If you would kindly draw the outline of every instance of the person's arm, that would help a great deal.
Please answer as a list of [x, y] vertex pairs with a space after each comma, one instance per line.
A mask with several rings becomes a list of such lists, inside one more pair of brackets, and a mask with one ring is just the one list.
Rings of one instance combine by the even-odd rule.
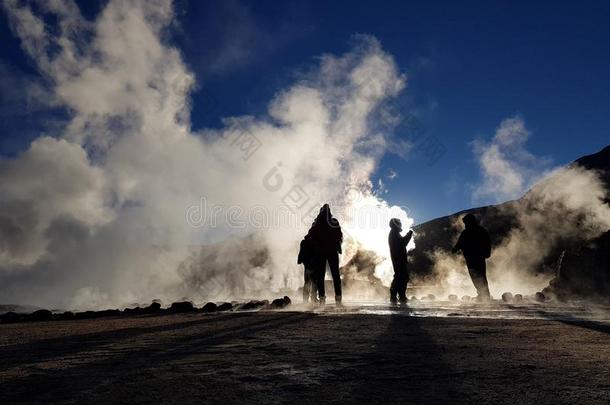
[[413, 235], [413, 231], [411, 230], [410, 229], [404, 237], [402, 237], [402, 241], [405, 247], [407, 246], [411, 239]]

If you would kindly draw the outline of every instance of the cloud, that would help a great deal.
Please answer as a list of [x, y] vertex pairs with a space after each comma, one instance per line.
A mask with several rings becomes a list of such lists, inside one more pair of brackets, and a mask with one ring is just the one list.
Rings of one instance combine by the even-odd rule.
[[[61, 135], [36, 139], [24, 153], [1, 164], [0, 178], [7, 189], [0, 198], [0, 232], [3, 239], [0, 272], [0, 302], [17, 302], [73, 308], [108, 306], [160, 298], [168, 301], [186, 296], [201, 299], [225, 299], [259, 292], [260, 285], [267, 286], [266, 295], [283, 288], [296, 288], [302, 281], [294, 259], [299, 241], [321, 203], [329, 201], [338, 216], [356, 203], [346, 192], [355, 189], [360, 202], [379, 216], [401, 216], [406, 227], [413, 221], [397, 207], [390, 207], [373, 194], [370, 178], [389, 143], [388, 135], [376, 128], [385, 101], [403, 90], [406, 79], [376, 39], [366, 36], [356, 38], [352, 49], [344, 55], [322, 55], [318, 67], [275, 95], [264, 117], [244, 116], [227, 118], [222, 129], [193, 132], [190, 127], [190, 95], [196, 79], [184, 64], [180, 52], [163, 38], [174, 17], [171, 1], [109, 1], [94, 21], [86, 21], [73, 2], [48, 3], [42, 12], [55, 16], [56, 26], [48, 27], [39, 12], [14, 0], [3, 5], [26, 54], [34, 61], [59, 104], [67, 109], [70, 117]], [[224, 256], [219, 249], [213, 261], [201, 263], [197, 246], [251, 234], [268, 255], [264, 261], [250, 259], [248, 249], [231, 250]], [[346, 251], [361, 247], [385, 251], [386, 222], [374, 230], [359, 227], [351, 215], [340, 215], [348, 233]], [[260, 211], [267, 220], [275, 213], [296, 212], [305, 223], [260, 225]], [[193, 224], [194, 205], [205, 221]], [[387, 261], [378, 270], [386, 281], [389, 269]], [[201, 288], [207, 286], [222, 283], [222, 290]]]
[[514, 199], [519, 197], [538, 180], [543, 177], [545, 173], [549, 168], [549, 159], [533, 156], [525, 147], [527, 141], [530, 136], [530, 132], [526, 127], [522, 117], [513, 117], [502, 120], [489, 144], [482, 141], [474, 141], [474, 151], [481, 169], [482, 181], [475, 188], [473, 197], [475, 201], [483, 201], [499, 202]]
[[[506, 291], [530, 294], [543, 289], [555, 274], [555, 268], [547, 264], [557, 260], [560, 250], [573, 247], [599, 236], [610, 228], [610, 206], [606, 203], [608, 191], [598, 172], [573, 164], [566, 167], [550, 169], [547, 159], [538, 158], [526, 150], [525, 144], [530, 134], [521, 118], [508, 118], [501, 122], [490, 144], [477, 143], [473, 152], [479, 158], [483, 181], [477, 190], [477, 196], [499, 201], [520, 197], [520, 199], [496, 206], [498, 213], [482, 219], [482, 223], [495, 224], [499, 222], [511, 227], [505, 237], [493, 248], [492, 255], [488, 262], [488, 277], [492, 293], [497, 296]], [[463, 260], [439, 249], [432, 254], [439, 287], [446, 293], [474, 293], [474, 288], [468, 281]], [[456, 215], [453, 228], [460, 231], [463, 226]]]

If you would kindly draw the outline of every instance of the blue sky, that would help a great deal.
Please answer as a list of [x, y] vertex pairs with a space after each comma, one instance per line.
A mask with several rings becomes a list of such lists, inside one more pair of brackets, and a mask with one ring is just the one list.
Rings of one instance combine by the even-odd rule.
[[[356, 33], [375, 36], [408, 78], [407, 88], [395, 103], [403, 116], [414, 116], [425, 137], [439, 141], [447, 151], [434, 163], [416, 149], [405, 158], [388, 153], [381, 162], [376, 176], [385, 181], [389, 192], [383, 196], [391, 203], [407, 206], [418, 222], [495, 200], [473, 199], [473, 189], [481, 180], [481, 170], [472, 146], [475, 139], [488, 143], [503, 119], [516, 116], [522, 119], [531, 133], [526, 149], [534, 156], [551, 159], [553, 165], [563, 164], [600, 149], [608, 143], [610, 82], [606, 77], [610, 69], [610, 54], [607, 49], [610, 39], [610, 5], [599, 2], [454, 2], [394, 2], [216, 1], [177, 1], [177, 21], [166, 39], [180, 50], [185, 61], [197, 78], [197, 89], [192, 96], [192, 129], [221, 126], [221, 117], [245, 114], [264, 114], [272, 97], [310, 67], [325, 53], [340, 54], [348, 51]], [[66, 113], [62, 109], [36, 104], [31, 93], [17, 91], [14, 83], [44, 83], [31, 62], [25, 57], [3, 14], [0, 18], [0, 120], [0, 155], [13, 156], [26, 148], [34, 137], [62, 123]], [[82, 11], [92, 19], [101, 6], [94, 2], [83, 2]], [[396, 136], [409, 140], [413, 136], [404, 124], [396, 128]], [[399, 174], [393, 181], [385, 177], [392, 170]]]

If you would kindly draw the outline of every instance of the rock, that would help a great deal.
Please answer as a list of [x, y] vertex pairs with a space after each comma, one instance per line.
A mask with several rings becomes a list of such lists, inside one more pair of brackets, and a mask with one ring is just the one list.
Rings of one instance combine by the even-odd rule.
[[469, 302], [471, 299], [471, 297], [467, 295], [465, 295], [461, 297], [461, 300], [464, 302]]
[[117, 309], [106, 309], [108, 310], [104, 310], [98, 311], [95, 313], [96, 317], [102, 317], [119, 316], [121, 315], [121, 311]]
[[454, 302], [458, 300], [458, 299], [457, 295], [452, 294], [448, 296], [448, 300]]
[[202, 312], [208, 313], [212, 312], [216, 312], [218, 309], [218, 305], [212, 302], [207, 302], [202, 308]]
[[513, 294], [510, 292], [506, 292], [502, 294], [502, 300], [505, 302], [512, 302], [513, 300]]
[[513, 298], [514, 302], [521, 302], [523, 301], [523, 297], [522, 294], [515, 294]]
[[75, 319], [89, 319], [97, 317], [95, 311], [84, 311], [82, 312], [76, 312], [74, 315]]
[[437, 298], [432, 294], [428, 294], [427, 297], [428, 300], [433, 301]]
[[220, 304], [217, 309], [219, 311], [228, 311], [233, 309], [233, 304], [228, 302], [223, 302], [225, 303]]
[[535, 301], [540, 302], [544, 302], [546, 299], [545, 295], [541, 292], [536, 292], [534, 296]]
[[147, 307], [142, 310], [143, 313], [147, 313], [148, 314], [153, 313], [157, 313], [161, 311], [161, 306], [160, 302], [153, 301], [153, 303]]
[[66, 311], [64, 312], [56, 315], [56, 319], [59, 320], [73, 320], [74, 318], [74, 313], [70, 311]]
[[277, 309], [281, 308], [285, 308], [287, 306], [291, 304], [291, 299], [287, 296], [282, 297], [284, 298], [279, 298], [272, 301], [271, 306], [272, 307]]
[[36, 311], [29, 315], [29, 320], [34, 321], [49, 321], [53, 319], [53, 315], [52, 312], [46, 309], [41, 309]]
[[259, 309], [269, 304], [269, 300], [263, 300], [261, 301], [257, 300], [253, 300], [243, 304], [236, 309], [241, 310], [250, 310]]
[[180, 313], [191, 312], [195, 310], [195, 309], [192, 302], [188, 301], [183, 301], [181, 302], [176, 302], [172, 303], [169, 310], [174, 313]]
[[409, 299], [409, 301], [418, 301], [418, 298], [415, 296], [411, 296]]
[[0, 319], [2, 323], [12, 323], [21, 322], [25, 320], [25, 316], [22, 314], [20, 314], [10, 311], [0, 316]]

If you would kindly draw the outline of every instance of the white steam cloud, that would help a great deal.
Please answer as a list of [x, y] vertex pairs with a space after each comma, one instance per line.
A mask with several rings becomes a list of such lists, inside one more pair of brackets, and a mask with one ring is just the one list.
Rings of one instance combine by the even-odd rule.
[[[479, 143], [474, 146], [484, 178], [476, 191], [476, 197], [486, 196], [501, 199], [520, 198], [527, 188], [531, 188], [521, 199], [498, 206], [501, 214], [515, 219], [515, 225], [508, 234], [493, 250], [488, 265], [488, 277], [492, 294], [497, 297], [504, 292], [530, 294], [543, 289], [554, 275], [555, 268], [545, 266], [545, 260], [553, 252], [596, 237], [610, 229], [610, 206], [606, 203], [607, 191], [598, 173], [573, 165], [564, 168], [548, 169], [548, 160], [536, 157], [525, 149], [525, 143], [530, 134], [521, 118], [509, 118], [502, 121], [490, 143]], [[438, 249], [433, 255], [436, 275], [440, 275], [440, 286], [444, 292], [474, 294], [474, 290], [461, 257]], [[459, 218], [455, 217], [454, 229], [461, 231], [463, 226]], [[541, 175], [541, 167], [547, 168]]]
[[[225, 129], [191, 132], [189, 95], [196, 80], [181, 59], [180, 52], [163, 40], [174, 17], [171, 1], [110, 1], [94, 21], [85, 20], [73, 2], [39, 2], [35, 8], [10, 0], [3, 4], [13, 30], [20, 39], [22, 46], [50, 84], [54, 105], [64, 105], [71, 117], [62, 132], [38, 137], [22, 155], [0, 163], [0, 180], [4, 186], [0, 199], [0, 301], [82, 309], [150, 301], [153, 297], [170, 300], [197, 293], [188, 280], [198, 279], [201, 299], [230, 298], [236, 295], [298, 287], [302, 272], [295, 264], [296, 250], [305, 229], [300, 221], [290, 224], [263, 223], [293, 209], [308, 223], [323, 201], [329, 201], [348, 232], [346, 250], [370, 249], [385, 255], [387, 222], [391, 216], [400, 216], [406, 229], [413, 223], [399, 207], [390, 207], [372, 193], [370, 178], [389, 141], [387, 135], [376, 131], [375, 119], [384, 112], [384, 100], [397, 95], [405, 87], [406, 79], [374, 37], [358, 37], [352, 50], [343, 56], [324, 55], [318, 67], [292, 86], [278, 93], [270, 104], [267, 117], [227, 117]], [[193, 246], [220, 241], [232, 235], [243, 236], [254, 232], [260, 255], [253, 261], [242, 257], [243, 242], [210, 256], [197, 253]], [[375, 228], [358, 226], [357, 218], [363, 210], [377, 220]], [[386, 283], [391, 274], [387, 260], [376, 272]], [[42, 14], [56, 16], [57, 26], [49, 29]]]
[[548, 167], [548, 160], [533, 155], [524, 147], [530, 135], [530, 131], [526, 129], [525, 122], [519, 117], [512, 117], [502, 120], [492, 139], [488, 144], [477, 140], [474, 144], [474, 151], [478, 158], [482, 176], [482, 182], [476, 187], [473, 195], [475, 200], [491, 199], [493, 203], [501, 202], [512, 199], [518, 198], [537, 181], [544, 176], [544, 172]]

